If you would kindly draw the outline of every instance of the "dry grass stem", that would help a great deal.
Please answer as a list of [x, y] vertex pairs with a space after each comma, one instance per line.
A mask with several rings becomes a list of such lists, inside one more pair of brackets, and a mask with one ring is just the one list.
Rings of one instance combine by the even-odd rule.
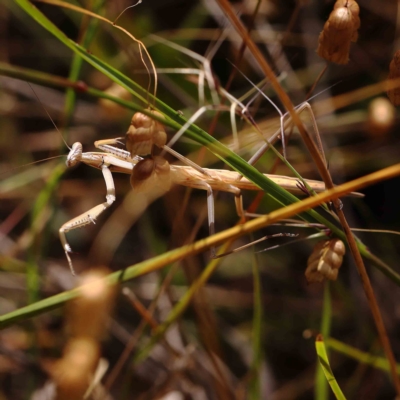
[[[388, 80], [395, 80], [400, 78], [400, 50], [398, 50], [394, 55], [392, 61], [390, 62], [389, 69], [389, 73]], [[396, 106], [400, 105], [400, 88], [398, 87], [393, 87], [395, 88], [388, 89], [387, 94], [390, 100], [394, 106]]]

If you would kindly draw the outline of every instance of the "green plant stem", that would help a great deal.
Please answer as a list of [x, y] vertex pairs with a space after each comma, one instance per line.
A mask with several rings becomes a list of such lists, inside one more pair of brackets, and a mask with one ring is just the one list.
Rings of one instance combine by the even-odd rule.
[[[331, 303], [330, 286], [330, 282], [326, 281], [324, 285], [323, 308], [322, 312], [321, 331], [323, 337], [329, 337], [330, 333], [332, 312]], [[320, 363], [318, 363], [316, 373], [315, 398], [317, 400], [325, 400], [329, 399], [328, 383], [325, 377], [325, 375]]]
[[[361, 363], [366, 364], [390, 373], [390, 367], [387, 359], [383, 357], [376, 356], [362, 351], [330, 337], [326, 339], [325, 344], [332, 350], [342, 354], [357, 361]], [[396, 369], [397, 375], [400, 375], [400, 364], [396, 364]]]
[[328, 357], [324, 343], [322, 335], [318, 335], [315, 344], [319, 362], [324, 373], [325, 377], [331, 388], [337, 400], [346, 400], [344, 395], [335, 378], [331, 369]]

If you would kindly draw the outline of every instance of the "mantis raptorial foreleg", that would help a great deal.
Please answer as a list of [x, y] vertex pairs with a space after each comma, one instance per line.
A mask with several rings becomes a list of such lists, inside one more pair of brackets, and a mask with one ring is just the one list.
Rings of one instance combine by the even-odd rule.
[[106, 201], [96, 206], [63, 224], [59, 231], [60, 239], [66, 255], [72, 274], [75, 275], [75, 273], [71, 259], [69, 255], [72, 251], [71, 247], [67, 241], [65, 233], [71, 230], [79, 228], [91, 223], [95, 223], [96, 219], [108, 208], [112, 205], [116, 198], [115, 195], [115, 188], [112, 174], [108, 165], [104, 164], [101, 167], [107, 190], [106, 195]]

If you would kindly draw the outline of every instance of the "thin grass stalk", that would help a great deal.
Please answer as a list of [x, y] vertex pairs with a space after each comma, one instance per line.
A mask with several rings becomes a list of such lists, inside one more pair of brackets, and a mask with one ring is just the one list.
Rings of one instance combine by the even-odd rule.
[[382, 346], [389, 361], [393, 383], [395, 386], [397, 394], [400, 396], [400, 381], [396, 371], [396, 361], [383, 320], [372, 286], [359, 250], [354, 237], [342, 211], [336, 203], [338, 216], [345, 231], [349, 246], [356, 264], [364, 289], [378, 332]]
[[[303, 124], [295, 110], [287, 94], [281, 87], [272, 70], [258, 48], [252, 40], [244, 26], [239, 19], [227, 0], [217, 0], [221, 8], [226, 14], [234, 27], [246, 43], [249, 49], [270, 81], [272, 86], [289, 113], [311, 155], [316, 166], [328, 189], [333, 188], [333, 182], [322, 157], [316, 146]], [[400, 381], [396, 374], [396, 362], [377, 302], [358, 247], [342, 210], [340, 201], [335, 199], [333, 203], [344, 231], [359, 273], [361, 277], [363, 285], [382, 345], [390, 363], [393, 382], [397, 393], [400, 397]]]
[[54, 75], [44, 72], [33, 70], [26, 68], [8, 64], [0, 61], [0, 74], [6, 76], [41, 85], [58, 88], [72, 88], [77, 91], [86, 91], [86, 85], [83, 81], [78, 81], [74, 82], [66, 78]]
[[[153, 76], [152, 75], [146, 63], [143, 58], [143, 50], [146, 55], [151, 66], [152, 71], [154, 71], [154, 94], [153, 99], [155, 98], [157, 91], [157, 78], [156, 69], [154, 64], [146, 48], [142, 42], [134, 37], [132, 34], [122, 27], [102, 16], [84, 8], [63, 1], [55, 0], [35, 0], [38, 2], [46, 3], [52, 5], [69, 9], [78, 12], [82, 14], [102, 21], [106, 23], [123, 32], [135, 42], [139, 45], [139, 51], [141, 59], [148, 73], [149, 77]], [[150, 93], [151, 77], [149, 83], [147, 90], [147, 93]]]
[[57, 88], [70, 88], [77, 92], [83, 92], [96, 98], [109, 100], [125, 108], [133, 111], [146, 113], [146, 109], [142, 106], [130, 101], [119, 98], [100, 90], [94, 88], [81, 81], [74, 82], [69, 79], [50, 74], [48, 73], [40, 72], [26, 68], [6, 64], [0, 62], [0, 75], [7, 76], [40, 85]]
[[[289, 113], [295, 125], [304, 139], [307, 145], [307, 140], [311, 140], [307, 134], [307, 132], [288, 95], [282, 88], [271, 68], [248, 33], [247, 30], [237, 16], [230, 3], [226, 0], [217, 0], [217, 2], [243, 40], [258, 63], [263, 72], [270, 82], [274, 90], [282, 102], [285, 108]], [[324, 164], [317, 163], [318, 171], [323, 170]]]
[[[94, 38], [98, 24], [97, 20], [86, 17], [81, 22], [80, 44], [85, 47], [88, 48]], [[64, 111], [64, 125], [68, 126], [69, 124], [75, 109], [76, 97], [76, 92], [72, 88], [68, 87], [66, 93]], [[79, 78], [80, 72], [84, 61], [82, 57], [75, 53], [73, 57], [68, 78], [71, 82], [77, 82]], [[95, 12], [99, 11], [104, 2], [103, 0], [96, 0], [93, 5], [93, 9]], [[64, 134], [65, 141], [68, 137]]]
[[[387, 333], [377, 301], [361, 255], [354, 236], [346, 219], [342, 208], [342, 204], [339, 199], [335, 199], [333, 203], [340, 222], [344, 230], [346, 236], [347, 242], [349, 246], [364, 288], [365, 293], [371, 310], [381, 343], [391, 366], [392, 379], [397, 393], [400, 397], [400, 380], [397, 376], [396, 371], [396, 361]], [[304, 137], [301, 131], [302, 138], [306, 145], [328, 189], [333, 188], [334, 186], [332, 179], [322, 156], [307, 131], [304, 131]]]
[[[355, 360], [359, 362], [381, 370], [390, 373], [390, 367], [387, 358], [382, 357], [365, 352], [331, 337], [325, 340], [326, 346], [332, 350]], [[397, 364], [396, 367], [397, 375], [400, 375], [400, 364]]]
[[344, 94], [338, 95], [325, 100], [323, 99], [321, 100], [313, 106], [317, 115], [322, 115], [326, 114], [327, 110], [338, 110], [377, 95], [389, 90], [400, 88], [400, 78], [389, 80], [384, 80], [377, 83], [373, 84], [348, 92]]

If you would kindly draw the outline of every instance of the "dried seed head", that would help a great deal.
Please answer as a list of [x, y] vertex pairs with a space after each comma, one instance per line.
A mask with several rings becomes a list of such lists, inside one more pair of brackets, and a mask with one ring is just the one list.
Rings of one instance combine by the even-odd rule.
[[108, 319], [113, 305], [115, 293], [115, 288], [107, 283], [104, 278], [107, 274], [107, 270], [103, 269], [97, 269], [82, 274], [80, 278], [79, 296], [75, 300], [70, 303], [68, 311], [68, 324], [71, 335], [77, 337], [88, 337], [97, 341], [101, 340], [106, 331]]
[[372, 135], [377, 136], [382, 136], [389, 132], [392, 127], [393, 127], [395, 118], [395, 109], [392, 104], [387, 98], [383, 97], [379, 97], [371, 101], [369, 105], [368, 112], [368, 125], [369, 131]]
[[76, 338], [69, 341], [64, 351], [63, 358], [58, 361], [49, 372], [52, 376], [57, 386], [57, 400], [82, 399], [89, 386], [91, 378], [94, 372], [100, 356], [100, 352], [99, 345], [96, 341], [89, 338]]
[[[399, 79], [400, 77], [400, 50], [398, 50], [394, 55], [389, 67], [389, 74], [388, 79], [390, 80], [395, 79]], [[390, 89], [386, 92], [390, 100], [394, 106], [396, 106], [400, 105], [400, 87], [395, 87], [397, 88]]]
[[359, 6], [355, 0], [337, 0], [334, 6], [334, 10], [338, 8], [340, 8], [344, 7], [348, 9], [352, 15], [353, 19], [353, 34], [351, 40], [352, 42], [356, 42], [358, 38], [358, 30], [360, 26], [360, 22], [359, 15], [360, 10]]
[[[126, 135], [126, 149], [130, 152], [132, 157], [136, 155], [144, 156], [152, 153], [153, 144], [161, 148], [166, 144], [167, 137], [164, 126], [159, 122], [142, 113], [138, 112], [133, 115], [130, 126]], [[164, 116], [156, 111], [151, 111], [152, 114], [162, 118]]]
[[314, 282], [321, 282], [326, 279], [333, 280], [337, 280], [338, 271], [342, 263], [345, 252], [345, 245], [339, 238], [330, 240], [318, 242], [315, 246], [312, 253], [308, 259], [307, 266], [305, 273], [306, 278], [309, 283]]
[[131, 185], [135, 192], [160, 192], [160, 196], [169, 190], [171, 186], [170, 167], [169, 163], [163, 158], [158, 156], [154, 156], [143, 160], [136, 164], [131, 175]]
[[347, 64], [349, 59], [350, 44], [357, 41], [358, 35], [357, 31], [360, 27], [359, 10], [358, 4], [353, 0], [338, 0], [335, 4], [334, 8], [324, 26], [324, 28], [319, 37], [319, 45], [317, 51], [319, 56], [331, 62], [339, 64]]

